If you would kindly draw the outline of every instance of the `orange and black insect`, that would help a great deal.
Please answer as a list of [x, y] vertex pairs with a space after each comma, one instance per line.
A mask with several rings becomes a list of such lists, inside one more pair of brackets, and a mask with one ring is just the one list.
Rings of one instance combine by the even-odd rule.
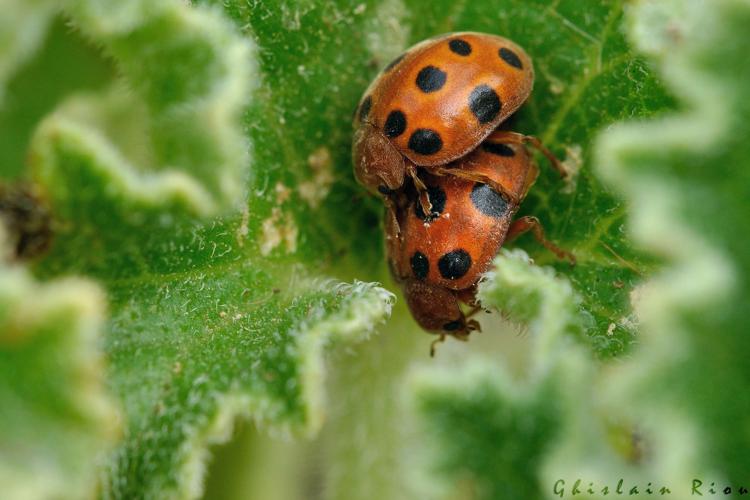
[[[394, 278], [402, 285], [407, 303], [414, 318], [426, 330], [443, 336], [450, 335], [463, 340], [478, 327], [477, 322], [467, 317], [480, 309], [475, 298], [476, 286], [482, 274], [489, 270], [493, 259], [503, 243], [531, 230], [540, 242], [559, 257], [574, 260], [573, 256], [547, 240], [537, 219], [530, 216], [512, 220], [538, 173], [538, 168], [523, 145], [504, 143], [504, 132], [496, 132], [488, 137], [479, 147], [465, 157], [449, 165], [449, 170], [462, 170], [467, 176], [435, 175], [421, 171], [432, 206], [431, 212], [425, 214], [413, 184], [409, 182], [395, 196], [393, 207], [388, 209], [386, 232], [389, 263]], [[461, 301], [474, 309], [467, 316], [460, 307]], [[485, 183], [489, 178], [499, 189]]]
[[356, 178], [371, 191], [385, 193], [400, 188], [406, 175], [417, 177], [411, 164], [436, 170], [473, 150], [527, 99], [533, 87], [534, 73], [530, 58], [518, 45], [502, 37], [478, 33], [465, 32], [442, 36], [417, 44], [387, 66], [365, 92], [355, 116], [354, 164]]
[[371, 192], [382, 195], [386, 205], [386, 227], [389, 264], [394, 277], [403, 287], [411, 312], [421, 326], [431, 332], [463, 339], [479, 325], [460, 306], [461, 301], [479, 309], [475, 296], [477, 281], [487, 270], [503, 242], [531, 229], [540, 241], [559, 256], [573, 260], [572, 256], [546, 240], [537, 219], [529, 217], [511, 221], [538, 172], [525, 146], [530, 145], [541, 151], [564, 177], [567, 173], [561, 164], [536, 138], [511, 131], [501, 131], [497, 128], [525, 102], [533, 89], [534, 75], [532, 61], [522, 48], [504, 37], [480, 33], [464, 32], [443, 35], [415, 45], [387, 66], [363, 94], [354, 117], [353, 163], [356, 179]]

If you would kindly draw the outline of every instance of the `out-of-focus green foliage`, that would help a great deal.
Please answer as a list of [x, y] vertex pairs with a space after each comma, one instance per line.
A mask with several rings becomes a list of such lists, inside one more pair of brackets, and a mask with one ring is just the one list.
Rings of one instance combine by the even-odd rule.
[[[53, 337], [39, 348], [32, 367], [11, 352], [3, 355], [4, 384], [8, 382], [7, 431], [14, 441], [3, 440], [0, 475], [15, 478], [16, 490], [27, 497], [79, 497], [99, 475], [102, 495], [113, 498], [195, 497], [201, 493], [207, 446], [228, 437], [235, 417], [243, 414], [281, 433], [312, 434], [319, 429], [324, 414], [323, 357], [328, 346], [362, 340], [390, 311], [393, 295], [371, 283], [344, 284], [318, 277], [303, 265], [309, 253], [297, 253], [297, 222], [283, 206], [292, 191], [279, 183], [269, 189], [275, 209], [263, 215], [270, 203], [254, 188], [254, 176], [272, 168], [256, 161], [251, 175], [250, 146], [241, 120], [259, 80], [254, 46], [216, 8], [192, 7], [180, 1], [141, 2], [69, 1], [58, 10], [11, 1], [14, 14], [42, 30], [61, 14], [39, 56], [8, 83], [3, 127], [16, 131], [16, 139], [5, 159], [26, 158], [26, 165], [3, 164], [4, 178], [33, 182], [53, 216], [54, 240], [51, 252], [38, 258], [33, 269], [44, 279], [72, 273], [95, 277], [102, 286], [56, 285], [42, 299], [21, 271], [7, 274], [9, 320], [13, 337]], [[112, 428], [122, 421], [122, 438], [108, 458], [95, 429], [87, 436], [77, 429], [97, 420], [102, 409], [81, 405], [87, 396], [79, 379], [102, 365], [87, 361], [103, 348], [108, 360], [107, 384], [112, 396], [120, 401], [121, 417], [108, 422]], [[52, 53], [66, 62], [70, 72], [82, 64], [81, 92], [71, 94], [71, 79], [63, 79], [54, 108], [34, 128], [16, 129], [12, 118], [45, 113], [23, 103], [37, 98], [21, 84], [30, 83], [47, 97], [60, 63], [42, 67]], [[20, 64], [44, 38], [43, 32], [31, 40], [11, 40], [6, 52]], [[325, 147], [309, 160], [325, 172], [331, 165]], [[55, 446], [50, 434], [62, 426], [71, 426]], [[109, 302], [109, 319], [104, 326], [101, 320], [104, 292]], [[60, 366], [61, 377], [52, 369], [67, 355], [71, 367]], [[45, 305], [53, 291], [59, 295], [60, 304]], [[47, 361], [50, 368], [32, 373]]]
[[103, 294], [92, 282], [70, 278], [39, 285], [24, 268], [8, 263], [9, 253], [5, 231], [0, 230], [0, 353], [0, 438], [0, 480], [6, 498], [49, 498], [65, 496], [82, 498], [91, 495], [97, 473], [97, 457], [110, 446], [118, 430], [115, 407], [105, 394], [103, 358], [98, 343], [98, 334], [104, 320], [105, 308]]
[[598, 355], [605, 357], [626, 351], [636, 333], [628, 294], [652, 268], [654, 261], [634, 249], [625, 232], [626, 207], [611, 188], [603, 185], [592, 170], [592, 144], [597, 131], [621, 119], [650, 116], [671, 106], [672, 100], [659, 84], [642, 58], [631, 50], [622, 29], [624, 1], [533, 0], [479, 1], [460, 4], [447, 0], [441, 0], [428, 10], [419, 0], [410, 4], [415, 25], [412, 35], [416, 40], [444, 31], [471, 30], [502, 34], [521, 44], [534, 59], [536, 82], [532, 96], [513, 121], [513, 128], [524, 133], [538, 135], [575, 173], [572, 183], [563, 186], [553, 172], [542, 162], [542, 174], [521, 210], [539, 217], [552, 240], [574, 252], [579, 263], [572, 271], [527, 237], [520, 241], [537, 263], [551, 265], [567, 275], [580, 296], [584, 330]]
[[524, 382], [519, 382], [503, 367], [482, 356], [467, 360], [458, 373], [447, 374], [433, 368], [416, 373], [412, 381], [417, 411], [423, 416], [424, 434], [435, 446], [427, 464], [436, 474], [435, 480], [445, 482], [444, 490], [468, 491], [475, 498], [544, 498], [544, 488], [538, 476], [545, 457], [561, 433], [561, 415], [570, 409], [560, 394], [566, 395], [571, 374], [564, 372], [577, 362], [585, 363], [586, 359], [571, 339], [582, 326], [577, 306], [579, 301], [568, 281], [556, 279], [550, 269], [534, 266], [521, 251], [503, 253], [495, 260], [496, 270], [489, 274], [480, 291], [481, 302], [511, 313], [515, 320], [526, 323], [533, 338], [532, 355], [524, 375]]
[[[747, 297], [747, 243], [740, 236], [747, 222], [747, 105], [741, 97], [748, 78], [742, 29], [749, 19], [745, 0], [640, 2], [629, 11], [618, 0], [361, 1], [63, 0], [8, 0], [0, 24], [0, 169], [4, 182], [33, 182], [53, 215], [54, 246], [29, 264], [9, 263], [0, 271], [2, 330], [0, 475], [20, 498], [78, 497], [95, 489], [106, 498], [193, 498], [201, 494], [209, 445], [226, 440], [238, 415], [277, 435], [319, 436], [320, 454], [305, 494], [345, 499], [446, 497], [538, 498], [551, 496], [554, 479], [609, 481], [620, 474], [635, 482], [656, 474], [665, 482], [714, 472], [716, 481], [740, 481], [746, 462], [743, 438], [731, 430], [743, 416], [745, 370], [741, 312]], [[493, 340], [504, 334], [489, 327], [467, 346], [447, 345], [439, 360], [410, 374], [414, 364], [425, 364], [429, 337], [416, 331], [402, 308], [383, 336], [357, 346], [390, 312], [393, 296], [373, 283], [330, 281], [383, 280], [381, 204], [357, 186], [350, 171], [351, 114], [365, 86], [387, 62], [414, 43], [442, 32], [466, 30], [497, 33], [515, 40], [533, 56], [537, 77], [534, 95], [513, 120], [513, 129], [540, 137], [576, 174], [564, 184], [546, 167], [522, 210], [540, 217], [551, 239], [577, 254], [578, 266], [570, 269], [526, 236], [520, 241], [536, 264], [517, 253], [504, 253], [480, 291], [483, 302], [527, 326], [528, 359], [522, 376], [499, 360]], [[671, 91], [688, 111], [660, 121], [643, 120], [676, 106]], [[612, 127], [593, 148], [598, 131], [633, 117], [641, 124]], [[349, 346], [331, 359], [332, 370], [323, 366], [328, 346]], [[656, 62], [657, 72], [627, 43], [626, 27], [632, 43]], [[323, 396], [329, 370], [332, 398]]]
[[[505, 498], [517, 478], [526, 478], [522, 485], [536, 490], [523, 498], [574, 497], [596, 499], [615, 494], [620, 479], [625, 494], [659, 495], [665, 487], [677, 498], [694, 497], [693, 488], [704, 494], [738, 495], [747, 484], [747, 398], [744, 393], [748, 378], [746, 359], [750, 350], [742, 317], [747, 309], [750, 248], [743, 235], [748, 225], [750, 151], [745, 140], [750, 109], [744, 97], [750, 66], [746, 57], [750, 44], [743, 31], [750, 18], [750, 3], [743, 1], [692, 2], [643, 0], [629, 13], [629, 32], [634, 44], [654, 58], [665, 81], [684, 104], [685, 111], [646, 122], [619, 125], [602, 134], [596, 151], [600, 174], [630, 202], [630, 232], [636, 242], [667, 265], [632, 293], [642, 338], [630, 357], [617, 363], [591, 364], [576, 345], [566, 345], [561, 337], [549, 342], [566, 327], [545, 322], [547, 308], [558, 307], [565, 295], [554, 291], [551, 285], [540, 288], [548, 293], [542, 300], [511, 301], [520, 294], [527, 297], [529, 291], [508, 273], [516, 265], [503, 258], [484, 289], [484, 300], [527, 316], [531, 307], [533, 333], [538, 335], [534, 353], [549, 370], [533, 372], [530, 379], [546, 392], [535, 391], [547, 406], [530, 406], [528, 384], [500, 384], [496, 367], [479, 369], [472, 365], [443, 386], [434, 379], [420, 385], [417, 393], [428, 432], [443, 445], [434, 466], [450, 478], [454, 489], [467, 480], [479, 498]], [[528, 444], [507, 467], [489, 468], [502, 461], [486, 452], [482, 461], [475, 453], [486, 442], [515, 442], [515, 434]], [[471, 436], [472, 446], [460, 445], [462, 434]], [[533, 475], [528, 473], [529, 454], [536, 460]], [[550, 411], [556, 436], [549, 439]], [[530, 277], [540, 273], [531, 267], [525, 273]], [[504, 447], [489, 448], [503, 455]]]

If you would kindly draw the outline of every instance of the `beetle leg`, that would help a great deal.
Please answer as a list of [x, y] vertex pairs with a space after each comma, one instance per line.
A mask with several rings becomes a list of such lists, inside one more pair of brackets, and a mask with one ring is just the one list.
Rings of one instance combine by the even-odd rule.
[[393, 199], [389, 197], [385, 197], [384, 201], [386, 208], [386, 229], [389, 233], [393, 233], [398, 239], [400, 242], [401, 234], [400, 225], [398, 221], [397, 214], [397, 207], [396, 203]]
[[465, 314], [466, 322], [466, 336], [462, 340], [468, 340], [468, 334], [473, 331], [481, 332], [481, 325], [477, 320], [472, 318], [472, 316], [476, 315], [478, 312], [483, 310], [481, 306], [476, 303], [469, 312]]
[[385, 196], [385, 242], [388, 258], [388, 263], [391, 274], [395, 281], [401, 282], [404, 278], [393, 256], [399, 255], [402, 241], [402, 235], [397, 215], [396, 202], [389, 196]]
[[499, 193], [510, 203], [516, 205], [520, 204], [518, 197], [510, 193], [501, 185], [489, 177], [481, 173], [469, 172], [457, 168], [431, 167], [430, 173], [440, 176], [452, 176], [474, 182], [485, 184], [489, 186], [494, 190]]
[[506, 236], [506, 242], [510, 242], [519, 236], [529, 231], [531, 231], [537, 241], [550, 251], [555, 254], [558, 258], [568, 260], [571, 265], [575, 265], [576, 259], [573, 254], [559, 247], [547, 239], [545, 236], [543, 228], [539, 220], [533, 216], [524, 216], [514, 221], [511, 225]]
[[429, 195], [427, 190], [427, 186], [424, 183], [418, 176], [417, 169], [414, 164], [409, 163], [406, 169], [407, 173], [413, 180], [414, 184], [419, 196], [419, 200], [424, 214], [432, 214], [432, 205], [429, 199]]
[[444, 334], [440, 334], [440, 336], [431, 342], [430, 347], [430, 357], [435, 357], [436, 347], [438, 343], [442, 343], [445, 341], [446, 335]]
[[546, 148], [537, 137], [510, 131], [495, 131], [488, 139], [494, 142], [519, 144], [531, 146], [545, 156], [555, 170], [560, 174], [561, 178], [565, 178], [569, 176], [569, 172], [559, 159]]
[[465, 315], [466, 318], [470, 318], [483, 309], [480, 305], [476, 304], [477, 305], [473, 305], [472, 309], [467, 313]]
[[[469, 334], [474, 331], [481, 332], [481, 327], [478, 321], [474, 319], [468, 319], [465, 323], [464, 331], [455, 332], [450, 334], [452, 336], [457, 340], [466, 342], [469, 338]], [[430, 356], [434, 358], [437, 344], [444, 342], [447, 334], [441, 333], [438, 338], [432, 341], [430, 345]], [[477, 311], [474, 311], [469, 314], [472, 314]]]

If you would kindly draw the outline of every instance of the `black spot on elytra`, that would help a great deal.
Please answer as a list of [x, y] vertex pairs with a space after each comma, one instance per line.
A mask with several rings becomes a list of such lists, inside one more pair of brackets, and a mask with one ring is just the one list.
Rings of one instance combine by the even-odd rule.
[[429, 269], [429, 261], [426, 255], [418, 251], [413, 254], [410, 261], [411, 267], [415, 277], [419, 279], [424, 279], [428, 275]]
[[396, 137], [402, 134], [406, 128], [406, 116], [399, 110], [394, 110], [388, 114], [384, 127], [384, 134], [388, 137]]
[[472, 260], [469, 254], [464, 249], [457, 249], [443, 255], [438, 262], [438, 268], [441, 274], [445, 279], [454, 280], [461, 278], [468, 272], [472, 264]]
[[394, 68], [397, 65], [403, 60], [406, 55], [406, 53], [404, 53], [397, 57], [393, 60], [384, 68], [383, 72], [387, 72]]
[[439, 217], [445, 208], [446, 200], [446, 194], [444, 190], [437, 186], [428, 186], [427, 191], [431, 205], [432, 205], [430, 216], [425, 215], [419, 199], [415, 202], [415, 212], [418, 217], [424, 221], [429, 222]]
[[459, 329], [463, 326], [463, 322], [459, 319], [460, 320], [455, 320], [444, 324], [443, 326], [443, 330], [448, 331], [454, 331]]
[[359, 114], [359, 120], [364, 121], [368, 116], [372, 106], [372, 96], [367, 96], [363, 101], [360, 107]]
[[409, 140], [408, 147], [415, 152], [422, 155], [430, 155], [436, 153], [442, 149], [443, 143], [441, 137], [436, 131], [429, 129], [418, 129], [413, 132]]
[[518, 69], [524, 69], [521, 61], [517, 54], [509, 49], [504, 47], [499, 49], [499, 54], [500, 58], [510, 65]]
[[482, 124], [490, 122], [497, 116], [501, 108], [500, 98], [494, 90], [487, 85], [483, 84], [476, 87], [471, 93], [469, 97], [469, 106], [472, 112]]
[[454, 39], [449, 42], [449, 47], [451, 51], [459, 55], [464, 56], [468, 56], [472, 51], [471, 45], [464, 40], [460, 39]]
[[515, 152], [513, 148], [512, 148], [506, 144], [486, 142], [482, 144], [482, 149], [490, 153], [500, 156], [507, 157], [511, 157], [515, 156]]
[[486, 184], [478, 183], [473, 188], [470, 197], [473, 204], [480, 212], [491, 217], [499, 218], [507, 214], [508, 204], [499, 193]]
[[447, 76], [445, 72], [434, 66], [429, 65], [420, 70], [416, 78], [416, 84], [423, 92], [428, 93], [440, 90], [446, 82]]

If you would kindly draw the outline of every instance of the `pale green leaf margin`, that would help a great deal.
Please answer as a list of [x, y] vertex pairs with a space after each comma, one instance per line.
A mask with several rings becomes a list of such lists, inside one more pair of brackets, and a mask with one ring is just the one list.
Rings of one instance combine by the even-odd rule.
[[[120, 425], [115, 406], [106, 393], [104, 362], [98, 339], [106, 316], [105, 297], [93, 282], [76, 278], [61, 279], [45, 284], [37, 283], [22, 266], [2, 263], [0, 267], [0, 352], [4, 358], [13, 358], [12, 365], [17, 369], [8, 380], [2, 380], [3, 407], [0, 411], [0, 479], [3, 497], [19, 500], [43, 498], [87, 498], [93, 495], [100, 462], [117, 435]], [[41, 375], [47, 381], [40, 386], [31, 386]], [[5, 248], [3, 228], [0, 224], [0, 247]]]
[[669, 264], [634, 292], [632, 300], [639, 323], [639, 344], [629, 359], [603, 372], [587, 385], [579, 386], [579, 401], [569, 419], [575, 426], [592, 428], [596, 423], [589, 416], [594, 412], [616, 415], [641, 424], [649, 432], [652, 448], [664, 451], [650, 457], [647, 471], [624, 464], [587, 435], [581, 434], [577, 445], [569, 435], [548, 462], [549, 485], [558, 476], [579, 477], [602, 484], [610, 484], [619, 477], [641, 486], [655, 480], [670, 487], [674, 496], [688, 497], [693, 477], [722, 477], [715, 471], [707, 470], [711, 465], [701, 439], [703, 432], [689, 414], [669, 403], [645, 397], [652, 385], [673, 366], [694, 355], [684, 315], [710, 311], [732, 295], [736, 274], [730, 257], [682, 218], [679, 207], [691, 203], [670, 177], [638, 164], [640, 156], [675, 151], [700, 157], [709, 157], [726, 134], [731, 134], [732, 103], [747, 97], [732, 95], [737, 89], [700, 67], [700, 52], [723, 27], [722, 13], [727, 6], [750, 9], [750, 3], [745, 0], [698, 1], [662, 0], [639, 0], [629, 13], [630, 37], [636, 47], [658, 61], [661, 77], [671, 90], [687, 104], [679, 114], [645, 122], [621, 124], [601, 135], [596, 153], [598, 169], [601, 176], [628, 200], [630, 209], [630, 233], [638, 244], [664, 258]]
[[[206, 216], [228, 207], [236, 208], [245, 199], [250, 148], [242, 129], [241, 116], [253, 91], [255, 63], [254, 45], [240, 35], [218, 10], [192, 7], [178, 0], [151, 0], [138, 2], [10, 0], [4, 3], [0, 32], [0, 106], [6, 84], [41, 45], [54, 15], [61, 14], [119, 64], [118, 51], [132, 46], [131, 63], [140, 57], [138, 50], [150, 51], [151, 46], [128, 45], [128, 34], [155, 21], [167, 22], [171, 28], [154, 44], [166, 46], [188, 36], [207, 46], [220, 70], [210, 86], [162, 108], [129, 92], [134, 107], [148, 109], [151, 127], [169, 131], [172, 124], [206, 140], [201, 141], [207, 161], [202, 164], [172, 164], [157, 160], [153, 165], [134, 165], [97, 126], [101, 116], [86, 116], [85, 112], [107, 107], [115, 93], [107, 90], [98, 95], [74, 96], [39, 126], [30, 145], [31, 177], [48, 192], [53, 204], [75, 203], [75, 185], [61, 191], [61, 187], [76, 183], [66, 172], [66, 159], [79, 158], [101, 182], [112, 203], [141, 208], [177, 207], [193, 215]], [[63, 352], [49, 353], [50, 361], [61, 357], [70, 362], [48, 375], [69, 382], [67, 392], [55, 395], [76, 418], [35, 413], [30, 386], [14, 388], [22, 397], [18, 407], [5, 406], [11, 421], [27, 410], [29, 423], [47, 419], [38, 436], [58, 427], [58, 440], [34, 439], [32, 429], [24, 429], [27, 439], [24, 447], [5, 439], [5, 449], [0, 448], [0, 482], [8, 498], [91, 498], [103, 455], [119, 426], [118, 416], [103, 390], [103, 367], [99, 339], [105, 319], [105, 298], [101, 290], [91, 282], [75, 278], [64, 279], [45, 285], [37, 284], [22, 267], [0, 268], [0, 285], [2, 309], [2, 347], [16, 349], [35, 335], [64, 335]], [[135, 89], [143, 82], [128, 74], [125, 64], [119, 68], [125, 85]], [[23, 372], [7, 384], [23, 383]], [[181, 78], [175, 67], [167, 78]], [[15, 432], [9, 424], [3, 432]]]
[[[545, 377], [558, 376], [561, 439], [550, 452], [538, 475], [546, 497], [553, 498], [552, 486], [558, 478], [567, 478], [566, 495], [570, 497], [573, 478], [584, 478], [583, 491], [589, 482], [614, 488], [619, 477], [627, 484], [643, 486], [654, 480], [671, 486], [673, 495], [690, 496], [690, 478], [702, 475], [717, 477], [714, 471], [708, 471], [700, 440], [701, 433], [689, 416], [672, 407], [649, 402], [640, 405], [638, 397], [655, 374], [683, 358], [690, 346], [676, 339], [688, 340], [681, 317], [683, 311], [709, 310], [730, 295], [735, 281], [731, 260], [680, 217], [678, 207], [686, 202], [669, 178], [644, 169], [635, 170], [628, 159], [644, 151], [676, 150], [697, 155], [707, 155], [731, 126], [731, 102], [726, 93], [736, 91], [700, 69], [694, 59], [701, 40], [686, 44], [677, 33], [686, 37], [721, 29], [720, 10], [709, 1], [641, 0], [629, 11], [630, 35], [636, 46], [659, 61], [662, 78], [677, 95], [690, 105], [684, 113], [657, 120], [618, 125], [601, 134], [596, 153], [599, 174], [629, 201], [631, 234], [638, 244], [667, 259], [670, 264], [634, 292], [632, 300], [638, 322], [639, 344], [629, 359], [611, 366], [597, 364], [578, 346], [565, 340], [564, 332], [586, 320], [576, 308], [577, 300], [570, 295], [570, 284], [544, 270], [523, 265], [523, 255], [507, 253], [499, 256], [479, 291], [483, 304], [495, 306], [521, 321], [528, 322], [533, 341], [532, 369], [526, 382], [511, 381], [502, 366], [482, 358], [470, 360], [462, 370], [447, 377], [432, 369], [416, 372], [412, 386], [416, 399], [428, 397], [432, 391], [469, 393], [479, 380], [496, 386], [499, 399], [512, 405], [519, 391], [531, 393]], [[607, 443], [606, 415], [633, 418], [628, 423], [643, 422], [651, 429], [658, 429], [656, 447], [671, 451], [650, 464], [648, 474], [627, 465]], [[750, 7], [746, 0], [722, 0], [722, 3]], [[576, 498], [600, 498], [601, 492], [591, 497], [582, 491]]]
[[283, 439], [287, 439], [294, 435], [310, 438], [317, 434], [324, 422], [326, 402], [325, 389], [325, 355], [328, 347], [334, 344], [349, 344], [364, 341], [375, 331], [376, 327], [390, 317], [395, 295], [374, 283], [355, 281], [352, 285], [329, 280], [308, 285], [312, 290], [316, 289], [344, 297], [342, 304], [332, 314], [321, 307], [311, 311], [307, 320], [297, 325], [292, 332], [292, 336], [298, 339], [296, 354], [299, 363], [302, 388], [303, 405], [307, 413], [302, 428], [291, 427], [288, 422], [270, 420], [267, 414], [274, 414], [273, 408], [275, 403], [264, 396], [251, 395], [239, 388], [217, 396], [216, 412], [207, 422], [192, 430], [191, 438], [183, 444], [179, 452], [176, 487], [174, 491], [160, 491], [160, 498], [194, 499], [202, 496], [205, 479], [206, 462], [210, 457], [210, 447], [226, 442], [231, 438], [235, 422], [240, 419], [253, 420], [258, 426]]
[[324, 381], [325, 373], [323, 356], [325, 347], [332, 342], [350, 343], [364, 341], [373, 333], [375, 326], [390, 317], [395, 297], [393, 293], [372, 283], [356, 281], [352, 284], [330, 282], [328, 286], [334, 294], [343, 294], [354, 299], [347, 302], [347, 306], [330, 317], [312, 320], [298, 328], [306, 333], [300, 336], [299, 357], [303, 384], [303, 398], [309, 411], [304, 434], [311, 437], [321, 429], [325, 416], [325, 408]]
[[[96, 126], [75, 113], [66, 112], [73, 106], [65, 106], [45, 120], [37, 131], [31, 145], [31, 166], [34, 179], [46, 187], [54, 203], [57, 186], [65, 176], [65, 162], [59, 147], [64, 144], [83, 158], [90, 158], [92, 167], [105, 181], [108, 187], [144, 206], [176, 205], [190, 213], [202, 216], [209, 215], [223, 208], [235, 208], [245, 199], [250, 148], [241, 126], [241, 116], [254, 89], [256, 69], [255, 48], [248, 39], [241, 37], [218, 10], [202, 7], [192, 7], [178, 0], [162, 0], [115, 2], [100, 0], [70, 0], [62, 2], [37, 2], [31, 5], [25, 0], [10, 0], [0, 34], [1, 52], [0, 85], [5, 83], [19, 64], [32, 55], [42, 40], [51, 17], [59, 11], [71, 20], [72, 24], [114, 59], [126, 85], [142, 95], [133, 97], [135, 107], [146, 105], [150, 114], [150, 126], [145, 135], [163, 136], [176, 145], [181, 139], [170, 134], [180, 133], [186, 137], [177, 156], [184, 164], [171, 164], [170, 159], [157, 157], [154, 165], [134, 165]], [[142, 75], [132, 74], [140, 57], [145, 59], [153, 48], [176, 46], [188, 39], [199, 42], [212, 55], [216, 73], [210, 87], [188, 94], [160, 109], [160, 102], [149, 102]], [[139, 29], [145, 29], [158, 22], [168, 27], [152, 45], [130, 41], [127, 36]], [[179, 64], [174, 64], [163, 78], [177, 82], [190, 76], [180, 73]], [[191, 155], [190, 147], [201, 147], [200, 155]], [[103, 94], [89, 99], [106, 101], [106, 90]], [[199, 146], [193, 146], [196, 137], [200, 137]]]
[[[579, 347], [572, 338], [582, 330], [580, 299], [568, 281], [556, 276], [553, 269], [535, 265], [524, 251], [519, 249], [509, 250], [503, 248], [494, 261], [494, 270], [486, 274], [480, 283], [478, 297], [483, 306], [510, 314], [511, 320], [517, 323], [528, 325], [529, 335], [532, 341], [530, 366], [524, 383], [532, 390], [549, 376], [563, 358], [578, 357], [573, 353]], [[438, 368], [429, 368], [424, 371], [415, 372], [414, 388], [418, 393], [431, 390], [441, 390], [447, 386], [463, 386], [462, 378], [453, 372], [449, 374]], [[496, 362], [477, 356], [482, 369], [471, 367], [475, 359], [466, 361], [468, 379], [477, 379], [479, 372], [485, 372], [489, 380], [511, 379]]]
[[[494, 261], [494, 270], [486, 274], [480, 283], [478, 297], [484, 306], [508, 314], [513, 322], [527, 325], [531, 341], [529, 367], [522, 381], [515, 379], [505, 367], [489, 356], [475, 355], [462, 361], [458, 369], [447, 371], [440, 367], [418, 368], [410, 374], [408, 389], [414, 409], [419, 413], [423, 401], [438, 400], [470, 401], [481, 397], [487, 387], [494, 388], [500, 401], [511, 407], [521, 407], [533, 401], [551, 396], [549, 381], [553, 380], [554, 393], [569, 395], [591, 375], [585, 347], [576, 342], [583, 328], [581, 301], [568, 280], [556, 276], [553, 269], [535, 265], [524, 251], [502, 249]], [[422, 484], [428, 484], [438, 497], [453, 489], [449, 484], [456, 476], [443, 477], [433, 474], [434, 464], [429, 454], [425, 454], [414, 475], [415, 480]], [[569, 412], [577, 402], [570, 398], [561, 397], [556, 406]], [[435, 456], [444, 451], [435, 449], [430, 451]], [[430, 415], [421, 413], [421, 419], [429, 419]], [[482, 478], [498, 482], [499, 478]], [[480, 392], [475, 397], [475, 389]]]

